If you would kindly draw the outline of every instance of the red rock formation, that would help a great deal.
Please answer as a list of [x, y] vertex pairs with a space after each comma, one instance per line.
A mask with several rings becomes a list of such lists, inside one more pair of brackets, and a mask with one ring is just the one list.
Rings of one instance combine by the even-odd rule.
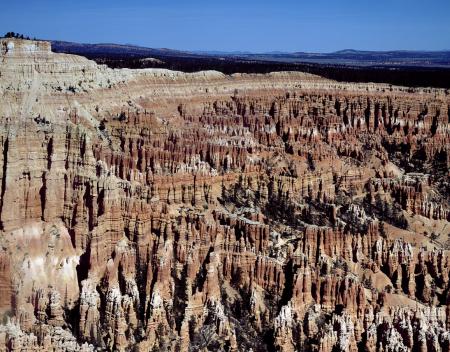
[[0, 330], [0, 349], [9, 350], [180, 350], [280, 350], [351, 351], [406, 350], [445, 351], [449, 349], [450, 310], [448, 232], [450, 208], [445, 183], [450, 165], [448, 108], [450, 100], [443, 90], [430, 89], [414, 90], [377, 84], [338, 83], [300, 72], [227, 76], [214, 72], [186, 74], [160, 70], [111, 70], [80, 57], [50, 53], [48, 44], [13, 39], [1, 42], [0, 85], [6, 104], [1, 104], [0, 205], [0, 311], [4, 318]]

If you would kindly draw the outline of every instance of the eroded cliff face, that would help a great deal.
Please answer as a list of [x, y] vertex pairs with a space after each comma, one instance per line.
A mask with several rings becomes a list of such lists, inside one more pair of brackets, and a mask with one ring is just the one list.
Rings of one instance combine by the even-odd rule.
[[449, 231], [450, 97], [442, 90], [339, 83], [300, 73], [225, 76], [214, 71], [189, 74], [160, 70], [112, 70], [76, 56], [51, 53], [48, 43], [19, 40], [1, 41], [0, 82], [1, 91], [0, 170], [0, 314], [0, 350], [77, 350], [264, 351], [450, 351]]

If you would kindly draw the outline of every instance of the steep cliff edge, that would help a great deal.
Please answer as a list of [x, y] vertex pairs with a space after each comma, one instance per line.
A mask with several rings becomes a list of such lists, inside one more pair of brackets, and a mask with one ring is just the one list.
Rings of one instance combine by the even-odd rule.
[[416, 89], [374, 84], [339, 83], [301, 72], [226, 76], [218, 72], [183, 73], [164, 70], [112, 70], [81, 57], [52, 53], [48, 43], [2, 38], [0, 65], [0, 144], [0, 232], [0, 350], [71, 351], [105, 350], [252, 351], [448, 351], [450, 347], [449, 235], [450, 97], [442, 90], [428, 88]]

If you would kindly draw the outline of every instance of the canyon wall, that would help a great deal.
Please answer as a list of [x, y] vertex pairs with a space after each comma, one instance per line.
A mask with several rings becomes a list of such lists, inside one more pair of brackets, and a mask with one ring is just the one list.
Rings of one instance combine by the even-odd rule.
[[339, 83], [299, 72], [228, 76], [212, 71], [189, 74], [164, 70], [114, 70], [81, 57], [52, 53], [48, 43], [2, 38], [0, 68], [0, 166], [0, 315], [0, 350], [67, 351], [113, 350], [164, 351], [450, 351], [449, 235], [450, 231], [449, 177], [450, 161], [450, 96], [447, 91], [429, 88], [416, 89], [378, 84]]

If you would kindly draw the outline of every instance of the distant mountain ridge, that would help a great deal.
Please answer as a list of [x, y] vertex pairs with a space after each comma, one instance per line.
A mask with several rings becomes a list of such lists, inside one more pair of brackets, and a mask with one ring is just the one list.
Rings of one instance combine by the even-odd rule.
[[345, 49], [330, 53], [284, 52], [253, 53], [244, 51], [226, 52], [228, 51], [186, 51], [164, 48], [150, 48], [136, 45], [107, 43], [91, 44], [78, 43], [63, 41], [51, 41], [53, 50], [57, 52], [62, 52], [83, 55], [92, 55], [125, 56], [140, 58], [149, 56], [182, 57], [224, 57], [251, 60], [293, 63], [310, 63], [357, 66], [402, 66], [425, 67], [450, 67], [450, 50], [434, 51], [420, 51], [404, 50], [382, 51], [366, 51], [351, 49]]
[[51, 41], [53, 51], [60, 52], [78, 54], [84, 54], [88, 53], [95, 54], [124, 54], [140, 56], [145, 55], [159, 54], [179, 56], [180, 55], [190, 53], [177, 50], [164, 48], [151, 48], [128, 44], [101, 43], [95, 44], [80, 43], [64, 41]]

